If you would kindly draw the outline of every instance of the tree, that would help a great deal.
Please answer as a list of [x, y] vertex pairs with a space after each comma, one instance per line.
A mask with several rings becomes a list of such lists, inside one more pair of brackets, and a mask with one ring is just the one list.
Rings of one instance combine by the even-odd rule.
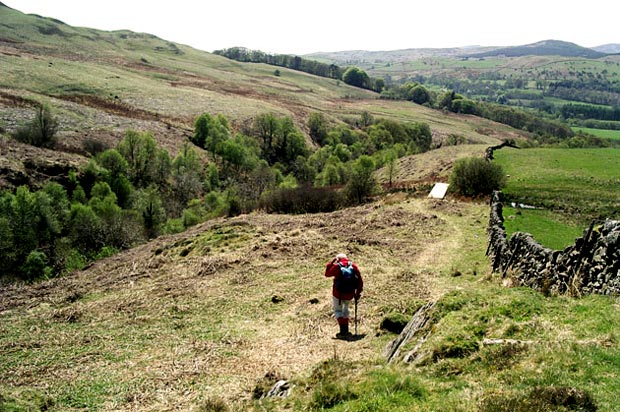
[[32, 250], [28, 255], [24, 263], [20, 268], [20, 273], [23, 278], [29, 281], [44, 277], [49, 277], [52, 273], [52, 269], [48, 265], [48, 259], [46, 255], [42, 251]]
[[73, 203], [70, 212], [69, 235], [73, 244], [79, 251], [82, 255], [91, 256], [97, 251], [101, 249], [105, 244], [104, 236], [102, 230], [102, 223], [90, 206], [77, 203]]
[[340, 176], [338, 165], [341, 165], [341, 163], [328, 163], [325, 167], [316, 177], [315, 182], [315, 186], [320, 187], [331, 186], [340, 184], [342, 181], [341, 174]]
[[13, 237], [11, 226], [8, 218], [4, 216], [0, 216], [0, 256], [3, 256], [0, 260], [0, 274], [6, 274], [11, 273], [16, 262], [16, 249]]
[[422, 104], [430, 102], [431, 97], [429, 92], [423, 85], [417, 85], [411, 89], [409, 95], [409, 99], [414, 102], [418, 104]]
[[207, 113], [204, 113], [195, 120], [195, 129], [191, 141], [198, 146], [212, 153], [214, 160], [221, 151], [221, 146], [230, 136], [230, 127], [227, 118], [220, 114], [214, 117]]
[[102, 243], [101, 247], [112, 247], [116, 249], [125, 249], [131, 247], [137, 240], [141, 240], [143, 237], [137, 222], [138, 217], [128, 211], [124, 211], [117, 203], [117, 197], [106, 182], [99, 182], [93, 187], [92, 196], [89, 202], [90, 207], [100, 220], [101, 224], [100, 229], [102, 236]]
[[375, 148], [378, 150], [391, 146], [394, 142], [393, 137], [389, 130], [382, 124], [374, 124], [367, 129], [369, 137]]
[[253, 134], [258, 138], [261, 143], [262, 157], [270, 163], [275, 155], [273, 146], [275, 137], [276, 137], [279, 121], [273, 113], [266, 113], [258, 116], [254, 119], [253, 128]]
[[35, 194], [30, 192], [27, 186], [18, 187], [14, 196], [12, 196], [10, 207], [10, 222], [12, 229], [14, 245], [16, 246], [17, 258], [18, 262], [24, 261], [25, 257], [38, 246], [38, 238], [37, 231], [38, 223], [37, 202]]
[[444, 109], [449, 111], [453, 111], [452, 107], [452, 103], [457, 97], [455, 92], [450, 90], [451, 91], [446, 91], [440, 98], [438, 103], [437, 104], [440, 109]]
[[110, 149], [103, 152], [97, 156], [97, 162], [109, 172], [109, 174], [106, 178], [106, 180], [117, 197], [119, 206], [125, 208], [129, 206], [129, 198], [133, 190], [133, 188], [127, 177], [128, 166], [127, 162], [117, 150], [113, 149]]
[[382, 79], [374, 79], [373, 90], [378, 93], [381, 93], [385, 87], [385, 81]]
[[398, 168], [397, 161], [398, 157], [396, 151], [393, 149], [391, 149], [386, 152], [384, 162], [385, 160], [385, 165], [388, 178], [388, 184], [391, 189], [393, 184], [393, 180], [397, 173]]
[[156, 237], [160, 234], [161, 226], [165, 223], [166, 217], [166, 213], [157, 186], [152, 185], [135, 193], [133, 201], [134, 208], [142, 218], [142, 220], [147, 239], [150, 239]]
[[118, 152], [127, 160], [129, 178], [135, 187], [146, 187], [153, 181], [157, 173], [157, 169], [158, 149], [155, 140], [150, 132], [141, 133], [133, 130], [128, 130], [125, 135], [124, 139], [118, 144]]
[[356, 87], [365, 88], [369, 88], [370, 79], [366, 72], [356, 67], [350, 67], [343, 73], [343, 81], [348, 84]]
[[340, 143], [334, 147], [333, 154], [342, 162], [346, 162], [352, 159], [352, 154], [348, 147], [344, 144]]
[[371, 157], [364, 154], [353, 163], [352, 171], [346, 190], [349, 199], [360, 204], [368, 197], [372, 195], [376, 189], [376, 181], [373, 175], [375, 169], [375, 165]]
[[325, 119], [322, 113], [318, 112], [314, 112], [310, 114], [308, 121], [309, 134], [312, 140], [319, 145], [323, 145], [327, 136], [327, 127]]
[[172, 162], [172, 174], [175, 185], [174, 189], [176, 201], [180, 204], [180, 209], [184, 209], [190, 200], [201, 196], [202, 192], [202, 185], [203, 167], [194, 149], [189, 144], [185, 144], [182, 149]]
[[490, 162], [483, 158], [479, 157], [461, 158], [455, 162], [453, 168], [450, 178], [450, 184], [452, 189], [465, 196], [474, 196], [491, 194], [493, 190], [501, 189], [505, 184], [505, 175], [501, 166], [497, 164]]
[[225, 141], [222, 145], [221, 151], [222, 161], [222, 174], [224, 178], [229, 176], [232, 177], [236, 176], [246, 164], [247, 152], [244, 146], [238, 142], [232, 139]]
[[479, 108], [475, 101], [468, 99], [462, 98], [464, 99], [456, 99], [452, 101], [452, 111], [456, 113], [471, 114], [475, 115], [479, 113]]
[[414, 122], [404, 126], [410, 139], [407, 145], [409, 153], [421, 153], [425, 152], [429, 150], [432, 142], [432, 135], [430, 127], [427, 123], [419, 122]]

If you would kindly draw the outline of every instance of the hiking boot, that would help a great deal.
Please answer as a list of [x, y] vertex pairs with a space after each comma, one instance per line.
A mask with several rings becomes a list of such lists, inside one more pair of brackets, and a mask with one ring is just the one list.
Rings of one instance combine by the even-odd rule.
[[349, 331], [348, 324], [341, 324], [340, 327], [340, 332], [336, 334], [336, 338], [339, 339], [345, 339], [343, 340], [349, 339], [352, 335]]

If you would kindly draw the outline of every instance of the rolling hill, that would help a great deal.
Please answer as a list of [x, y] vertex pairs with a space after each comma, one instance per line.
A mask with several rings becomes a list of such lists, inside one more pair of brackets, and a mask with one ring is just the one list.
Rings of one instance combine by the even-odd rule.
[[611, 54], [616, 54], [620, 53], [620, 44], [616, 43], [611, 43], [613, 44], [607, 44], [594, 47], [593, 46], [593, 50], [604, 53]]
[[[549, 298], [529, 289], [504, 287], [510, 280], [491, 273], [485, 254], [487, 203], [453, 198], [438, 202], [412, 190], [379, 197], [370, 203], [330, 213], [279, 216], [260, 212], [206, 221], [178, 234], [161, 236], [134, 248], [97, 261], [73, 274], [32, 284], [0, 285], [0, 411], [235, 411], [346, 410], [491, 412], [534, 405], [541, 410], [614, 410], [620, 389], [618, 375], [617, 303], [613, 297]], [[527, 138], [527, 133], [472, 116], [443, 112], [405, 102], [379, 99], [375, 93], [282, 68], [278, 77], [270, 65], [239, 63], [146, 34], [125, 31], [107, 32], [69, 26], [55, 19], [19, 13], [0, 4], [0, 171], [6, 187], [43, 181], [89, 161], [83, 143], [92, 139], [114, 146], [128, 129], [151, 130], [159, 144], [175, 153], [193, 132], [193, 120], [203, 112], [226, 114], [237, 131], [259, 114], [267, 112], [290, 116], [305, 133], [308, 114], [321, 111], [333, 125], [366, 111], [379, 118], [428, 123], [437, 144], [450, 140], [463, 142], [398, 160], [399, 183], [445, 181], [455, 158], [483, 153], [483, 148], [507, 138]], [[344, 250], [361, 266], [366, 286], [357, 314], [358, 339], [348, 342], [331, 339], [337, 329], [332, 314], [330, 280], [323, 277], [325, 261]], [[49, 103], [60, 120], [60, 145], [55, 151], [16, 143], [8, 135], [31, 116], [39, 102]], [[437, 303], [427, 326], [411, 351], [410, 363], [397, 362], [387, 365], [382, 352], [398, 336], [384, 325], [406, 321], [427, 302]], [[292, 388], [289, 399], [260, 399], [280, 379]]]
[[573, 43], [556, 40], [545, 40], [540, 42], [519, 46], [515, 46], [479, 53], [471, 53], [464, 56], [466, 57], [481, 58], [486, 57], [501, 56], [512, 57], [535, 56], [549, 56], [572, 57], [580, 57], [594, 59], [606, 56], [608, 54], [577, 45]]
[[[117, 143], [127, 129], [152, 131], [159, 144], [174, 155], [193, 132], [193, 121], [202, 113], [220, 113], [230, 118], [234, 130], [240, 130], [259, 114], [268, 112], [291, 117], [302, 131], [307, 132], [307, 118], [311, 112], [322, 112], [331, 124], [337, 124], [366, 111], [376, 116], [403, 121], [423, 121], [429, 124], [435, 140], [440, 141], [450, 135], [461, 135], [473, 143], [493, 143], [499, 138], [513, 137], [523, 133], [474, 117], [454, 115], [447, 116], [440, 112], [406, 102], [380, 100], [376, 93], [352, 87], [335, 80], [322, 78], [284, 69], [276, 77], [273, 66], [236, 62], [179, 44], [172, 43], [148, 34], [124, 31], [108, 32], [69, 26], [55, 19], [26, 14], [0, 5], [0, 123], [7, 134], [34, 116], [34, 106], [40, 102], [48, 102], [60, 119], [59, 144], [55, 154], [14, 144], [6, 147], [0, 160], [4, 187], [29, 182], [37, 169], [42, 177], [68, 168], [67, 164], [85, 163], [84, 141], [100, 141], [111, 147]], [[58, 162], [48, 164], [40, 159], [58, 157], [58, 151], [65, 153]]]

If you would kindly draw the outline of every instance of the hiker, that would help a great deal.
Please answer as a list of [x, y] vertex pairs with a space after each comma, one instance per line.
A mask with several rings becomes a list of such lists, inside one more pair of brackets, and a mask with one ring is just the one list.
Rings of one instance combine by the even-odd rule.
[[346, 339], [352, 336], [349, 330], [349, 305], [354, 298], [356, 303], [360, 299], [363, 288], [363, 280], [359, 269], [357, 265], [347, 258], [346, 254], [340, 253], [326, 265], [325, 276], [334, 278], [332, 292], [334, 313], [341, 331], [335, 337], [341, 339]]

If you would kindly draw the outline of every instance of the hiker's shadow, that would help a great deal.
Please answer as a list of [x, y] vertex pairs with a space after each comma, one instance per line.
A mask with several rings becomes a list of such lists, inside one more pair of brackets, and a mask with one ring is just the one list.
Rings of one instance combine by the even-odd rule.
[[366, 337], [366, 334], [355, 334], [353, 335], [352, 335], [346, 340], [351, 341], [358, 341]]

